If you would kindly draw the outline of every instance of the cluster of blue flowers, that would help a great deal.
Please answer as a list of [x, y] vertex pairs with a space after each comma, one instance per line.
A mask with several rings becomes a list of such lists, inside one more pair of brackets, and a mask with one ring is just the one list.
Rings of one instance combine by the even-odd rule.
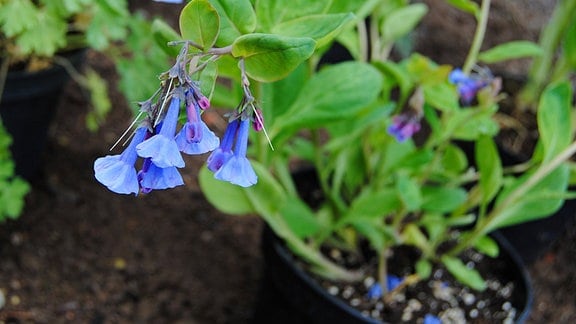
[[[200, 91], [196, 83], [187, 82], [166, 93], [156, 105], [152, 105], [148, 102], [140, 104], [147, 117], [134, 132], [131, 142], [121, 154], [102, 157], [97, 159], [94, 164], [95, 178], [113, 192], [123, 194], [147, 193], [152, 190], [173, 188], [185, 184], [178, 170], [186, 165], [180, 153], [194, 155], [213, 151], [208, 160], [208, 168], [215, 173], [217, 179], [245, 187], [254, 185], [257, 181], [257, 177], [246, 155], [249, 129], [252, 118], [249, 110], [242, 106], [231, 116], [222, 141], [210, 130], [201, 117], [201, 112], [210, 107], [210, 102]], [[181, 106], [185, 107], [187, 120], [177, 133], [177, 129]], [[136, 163], [139, 157], [143, 159], [140, 170], [136, 171]], [[165, 101], [170, 101], [164, 114]]]

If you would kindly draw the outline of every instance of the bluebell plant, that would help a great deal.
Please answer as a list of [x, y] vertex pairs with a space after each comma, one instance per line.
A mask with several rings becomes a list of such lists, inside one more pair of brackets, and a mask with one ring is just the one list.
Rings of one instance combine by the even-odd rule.
[[[486, 290], [486, 283], [478, 271], [465, 265], [458, 256], [467, 248], [492, 257], [500, 252], [497, 243], [488, 235], [492, 230], [551, 215], [572, 195], [567, 190], [571, 171], [566, 162], [576, 150], [572, 137], [572, 89], [567, 79], [547, 85], [539, 104], [547, 108], [538, 111], [539, 143], [529, 162], [513, 168], [503, 168], [495, 138], [499, 130], [497, 115], [502, 81], [487, 68], [486, 64], [539, 54], [537, 45], [523, 41], [509, 42], [481, 52], [491, 1], [450, 1], [452, 5], [477, 18], [477, 28], [467, 60], [462, 67], [440, 65], [416, 52], [395, 61], [389, 57], [398, 41], [406, 39], [428, 10], [425, 4], [406, 1], [309, 1], [192, 0], [182, 10], [179, 23], [181, 37], [169, 44], [181, 48], [174, 66], [160, 77], [160, 88], [152, 98], [141, 104], [130, 143], [120, 156], [99, 158], [94, 167], [96, 178], [114, 192], [136, 194], [183, 184], [177, 174], [184, 163], [178, 154], [208, 154], [206, 166], [198, 171], [199, 183], [208, 201], [227, 214], [258, 214], [314, 274], [333, 281], [358, 281], [372, 274], [378, 284], [366, 291], [369, 298], [383, 298], [429, 277], [434, 267], [443, 266], [458, 280], [476, 290]], [[337, 247], [362, 258], [362, 246], [369, 245], [379, 266], [374, 274], [364, 266], [348, 269], [322, 252], [323, 247]], [[420, 251], [411, 273], [389, 274], [387, 264], [389, 251], [403, 244]], [[304, 164], [315, 170], [315, 180], [322, 193], [313, 205], [299, 191], [292, 166]], [[220, 141], [202, 120], [203, 112], [209, 106], [232, 108], [224, 116], [228, 123]], [[340, 43], [352, 58], [338, 63], [326, 64], [322, 59], [334, 43]], [[472, 157], [464, 152], [461, 142], [468, 142], [474, 147]], [[145, 159], [139, 174], [133, 166], [138, 157]], [[183, 126], [178, 130], [175, 114], [182, 114]], [[154, 180], [142, 181], [148, 172]], [[428, 321], [433, 324], [437, 318], [430, 314]]]

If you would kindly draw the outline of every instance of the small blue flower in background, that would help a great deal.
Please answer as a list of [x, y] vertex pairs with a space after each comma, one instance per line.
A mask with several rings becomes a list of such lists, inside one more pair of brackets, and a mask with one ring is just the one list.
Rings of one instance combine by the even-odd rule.
[[150, 158], [153, 163], [160, 168], [173, 167], [183, 168], [185, 164], [175, 140], [175, 134], [178, 121], [178, 116], [180, 108], [180, 100], [177, 96], [173, 96], [159, 132], [145, 141], [139, 144], [136, 148], [138, 155], [144, 158]]
[[419, 131], [421, 127], [420, 124], [420, 118], [415, 116], [410, 116], [407, 114], [401, 114], [393, 117], [392, 124], [387, 128], [388, 133], [396, 138], [400, 143], [412, 137], [415, 133]]
[[377, 282], [373, 284], [372, 284], [368, 290], [367, 297], [370, 299], [376, 299], [381, 298], [383, 294], [381, 285]]
[[134, 165], [138, 157], [136, 150], [136, 146], [145, 140], [147, 133], [147, 127], [140, 127], [135, 132], [135, 134], [128, 147], [119, 155], [110, 155], [98, 158], [94, 164], [94, 170], [96, 179], [110, 190], [116, 193], [124, 194], [139, 193], [139, 185], [136, 170]]
[[442, 323], [441, 319], [431, 314], [426, 314], [424, 318], [424, 324], [440, 324]]
[[206, 97], [202, 96], [197, 100], [194, 93], [195, 92], [192, 88], [187, 95], [187, 106], [186, 110], [187, 114], [187, 121], [178, 134], [175, 139], [178, 146], [179, 150], [187, 154], [202, 154], [216, 149], [219, 145], [219, 139], [207, 126], [201, 118], [200, 113], [200, 109], [207, 109], [210, 105], [208, 100]]
[[[218, 149], [214, 151], [208, 160], [208, 168], [213, 171], [216, 179], [229, 182], [244, 187], [249, 187], [257, 183], [257, 177], [246, 155], [248, 142], [248, 134], [251, 122], [249, 118], [245, 118], [240, 120], [238, 119], [231, 121], [226, 131], [222, 146]], [[232, 142], [230, 136], [235, 136], [236, 138], [234, 149], [231, 153], [230, 149]]]
[[142, 194], [143, 193], [148, 193], [153, 190], [156, 190], [172, 188], [185, 184], [179, 172], [176, 167], [172, 167], [160, 168], [153, 163], [150, 158], [146, 158], [143, 163], [142, 170], [138, 172], [138, 179]]
[[[383, 294], [381, 285], [377, 282], [373, 283], [368, 290], [367, 297], [370, 299], [376, 299], [381, 298]], [[403, 282], [403, 279], [397, 276], [388, 273], [387, 278], [387, 287], [388, 291], [394, 290], [397, 287]]]
[[449, 81], [454, 84], [458, 87], [458, 92], [461, 100], [464, 105], [470, 105], [473, 101], [477, 94], [480, 90], [488, 85], [491, 81], [491, 77], [488, 72], [486, 76], [482, 76], [479, 74], [474, 74], [469, 76], [465, 74], [462, 70], [458, 69], [454, 69], [449, 76]]

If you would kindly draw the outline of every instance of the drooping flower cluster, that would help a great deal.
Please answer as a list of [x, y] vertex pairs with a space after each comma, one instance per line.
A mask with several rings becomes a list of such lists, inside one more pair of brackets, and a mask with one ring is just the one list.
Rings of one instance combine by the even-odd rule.
[[[178, 170], [186, 165], [180, 153], [193, 154], [201, 154], [214, 150], [219, 144], [219, 139], [206, 125], [200, 117], [200, 109], [206, 109], [209, 105], [208, 99], [202, 95], [195, 83], [187, 86], [180, 86], [167, 93], [157, 104], [152, 105], [148, 102], [141, 104], [142, 112], [147, 114], [146, 118], [137, 129], [131, 142], [121, 155], [111, 155], [97, 159], [94, 165], [95, 176], [97, 180], [106, 186], [113, 192], [126, 194], [142, 192], [147, 193], [155, 189], [165, 189], [185, 184]], [[187, 121], [180, 131], [176, 133], [182, 102], [186, 108]], [[137, 173], [135, 164], [139, 156], [143, 161], [140, 169]], [[169, 102], [164, 114], [165, 102]]]
[[[245, 95], [237, 110], [231, 115], [222, 143], [201, 118], [202, 112], [210, 107], [209, 99], [201, 93], [199, 83], [192, 81], [186, 70], [187, 47], [184, 47], [173, 67], [164, 74], [165, 79], [160, 90], [161, 95], [140, 103], [141, 115], [146, 116], [134, 132], [132, 140], [123, 153], [99, 158], [94, 163], [95, 178], [113, 192], [125, 194], [147, 193], [156, 189], [167, 189], [185, 184], [178, 170], [186, 165], [181, 154], [197, 155], [215, 151], [208, 157], [208, 167], [217, 179], [247, 188], [257, 183], [257, 177], [246, 155], [247, 151], [250, 123], [258, 131], [263, 129], [263, 119], [260, 111], [256, 108], [246, 80]], [[178, 132], [179, 117], [183, 106], [185, 111], [186, 120]], [[142, 158], [141, 167], [137, 172], [137, 159]]]

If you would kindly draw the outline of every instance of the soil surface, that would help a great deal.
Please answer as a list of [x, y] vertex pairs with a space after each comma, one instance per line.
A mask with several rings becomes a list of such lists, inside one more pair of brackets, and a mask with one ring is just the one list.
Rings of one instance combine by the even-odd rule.
[[[209, 205], [197, 187], [196, 172], [206, 157], [189, 158], [183, 175], [187, 186], [165, 191], [156, 191], [148, 195], [122, 196], [111, 193], [93, 178], [93, 163], [96, 158], [108, 154], [108, 149], [130, 122], [131, 115], [120, 94], [112, 89], [114, 108], [107, 122], [95, 133], [87, 132], [84, 121], [87, 110], [87, 100], [75, 83], [69, 83], [61, 97], [56, 118], [52, 126], [43, 168], [44, 174], [28, 196], [25, 211], [19, 219], [0, 224], [0, 322], [27, 323], [249, 323], [256, 305], [263, 264], [259, 243], [263, 224], [256, 216], [236, 217], [221, 214]], [[571, 226], [561, 234], [551, 248], [529, 265], [535, 293], [533, 309], [528, 323], [576, 323], [576, 227]], [[463, 60], [462, 48], [467, 46], [464, 35], [471, 26], [467, 17], [460, 15], [436, 1], [425, 1], [434, 7], [419, 35], [422, 44], [418, 49], [443, 63], [461, 64]], [[488, 43], [512, 39], [536, 39], [540, 27], [551, 10], [552, 1], [502, 1], [494, 1], [495, 18], [492, 22]], [[116, 74], [111, 64], [101, 56], [90, 52], [87, 63], [114, 81]], [[162, 14], [174, 21], [179, 8], [147, 1], [139, 5], [155, 14]], [[509, 66], [511, 72], [520, 73], [526, 70], [526, 63], [518, 62]], [[511, 26], [503, 23], [512, 20]]]

